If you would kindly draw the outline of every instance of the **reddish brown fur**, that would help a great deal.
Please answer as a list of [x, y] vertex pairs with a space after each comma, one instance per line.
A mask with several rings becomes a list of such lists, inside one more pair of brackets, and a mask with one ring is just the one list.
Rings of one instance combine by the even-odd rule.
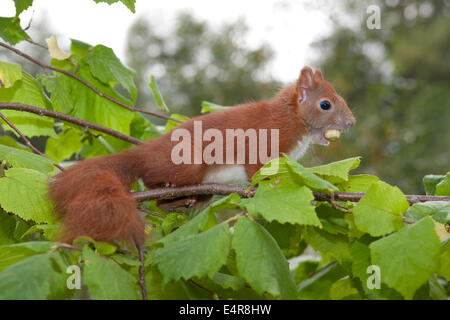
[[[201, 183], [207, 169], [218, 165], [196, 164], [185, 164], [175, 165], [171, 159], [171, 152], [177, 141], [172, 141], [169, 133], [119, 154], [83, 161], [56, 175], [50, 185], [50, 196], [56, 205], [56, 210], [63, 219], [63, 241], [71, 242], [77, 236], [86, 235], [98, 240], [142, 243], [145, 238], [144, 223], [137, 211], [137, 205], [129, 192], [130, 184], [138, 178], [142, 178], [148, 188], [160, 187], [168, 184], [179, 186]], [[354, 124], [354, 117], [342, 98], [337, 95], [333, 87], [323, 79], [320, 71], [313, 72], [309, 67], [304, 67], [297, 83], [289, 85], [282, 90], [271, 100], [244, 104], [219, 112], [199, 116], [178, 126], [190, 131], [193, 137], [193, 120], [202, 120], [203, 131], [209, 128], [221, 129], [225, 138], [225, 129], [279, 129], [279, 153], [287, 153], [294, 148], [298, 141], [315, 130], [324, 130], [329, 128], [344, 129]], [[333, 110], [327, 112], [318, 108], [318, 101], [325, 98], [333, 103]], [[263, 164], [244, 164], [249, 179]], [[211, 142], [204, 142], [204, 147]], [[270, 140], [268, 146], [270, 155]]]

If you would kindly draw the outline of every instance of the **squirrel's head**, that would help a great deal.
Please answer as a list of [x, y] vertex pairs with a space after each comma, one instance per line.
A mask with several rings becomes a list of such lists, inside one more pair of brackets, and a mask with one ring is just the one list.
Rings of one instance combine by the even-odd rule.
[[305, 124], [309, 134], [315, 144], [329, 145], [329, 141], [325, 136], [326, 130], [336, 130], [341, 131], [347, 129], [355, 124], [355, 119], [351, 111], [342, 97], [337, 94], [333, 86], [328, 82], [324, 80], [320, 70], [313, 71], [311, 68], [306, 66], [302, 70], [296, 84], [297, 96], [297, 102], [300, 115]]

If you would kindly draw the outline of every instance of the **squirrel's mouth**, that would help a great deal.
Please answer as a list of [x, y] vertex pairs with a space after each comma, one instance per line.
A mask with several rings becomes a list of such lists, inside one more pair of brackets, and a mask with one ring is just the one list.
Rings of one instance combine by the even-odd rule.
[[313, 142], [313, 143], [325, 146], [327, 146], [332, 142], [336, 141], [340, 138], [341, 132], [344, 130], [332, 128], [324, 128], [322, 129], [315, 129], [311, 130], [311, 135]]

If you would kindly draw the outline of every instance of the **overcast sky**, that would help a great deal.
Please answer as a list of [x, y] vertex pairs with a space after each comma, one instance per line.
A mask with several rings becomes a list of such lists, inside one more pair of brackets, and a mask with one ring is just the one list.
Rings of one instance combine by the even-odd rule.
[[[311, 43], [330, 31], [331, 25], [325, 12], [329, 12], [329, 7], [325, 10], [314, 10], [309, 4], [313, 2], [316, 8], [321, 0], [226, 0], [222, 1], [214, 0], [136, 0], [136, 14], [131, 13], [122, 3], [117, 3], [110, 6], [104, 3], [96, 4], [91, 0], [34, 0], [33, 6], [21, 15], [22, 25], [26, 26], [32, 15], [34, 20], [44, 20], [49, 26], [49, 30], [54, 30], [62, 47], [67, 47], [70, 38], [78, 39], [94, 45], [100, 43], [113, 48], [119, 58], [124, 59], [127, 31], [138, 16], [145, 16], [151, 21], [156, 21], [160, 24], [169, 26], [173, 24], [175, 14], [181, 10], [188, 10], [198, 18], [206, 20], [216, 26], [224, 22], [232, 22], [241, 17], [245, 19], [249, 28], [249, 33], [246, 40], [249, 46], [254, 46], [264, 41], [268, 42], [273, 48], [276, 54], [274, 62], [270, 67], [272, 74], [280, 80], [290, 81], [296, 78], [302, 66], [306, 64], [314, 52], [310, 47]], [[0, 16], [13, 16], [15, 12], [13, 0], [0, 0]]]

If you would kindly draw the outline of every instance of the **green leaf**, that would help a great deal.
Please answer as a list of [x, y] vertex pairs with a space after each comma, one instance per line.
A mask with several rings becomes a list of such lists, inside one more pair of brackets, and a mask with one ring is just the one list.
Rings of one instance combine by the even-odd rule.
[[448, 172], [443, 180], [436, 185], [436, 195], [439, 196], [450, 196], [450, 172]]
[[307, 260], [299, 263], [295, 270], [295, 281], [297, 284], [307, 279], [311, 276], [313, 275], [319, 264], [319, 262], [317, 261], [311, 260]]
[[438, 273], [439, 275], [443, 277], [448, 281], [450, 281], [450, 241], [447, 241], [442, 247], [441, 249], [440, 266]]
[[[98, 95], [78, 81], [65, 75], [58, 75], [54, 76], [39, 76], [42, 82], [50, 93], [53, 107], [57, 111], [67, 113], [75, 117], [99, 124], [128, 135], [130, 134], [130, 126], [135, 116], [135, 113], [104, 98]], [[87, 65], [82, 64], [76, 74], [95, 87], [101, 92], [110, 96], [124, 103], [131, 103], [118, 94], [112, 87], [101, 82], [92, 76]]]
[[45, 153], [49, 158], [58, 163], [62, 162], [64, 160], [71, 158], [72, 155], [79, 152], [83, 146], [82, 138], [83, 138], [81, 131], [74, 128], [68, 128], [56, 137], [50, 137], [47, 141]]
[[350, 261], [352, 260], [351, 253], [351, 244], [348, 238], [343, 235], [339, 235], [331, 234], [327, 232], [317, 228], [311, 227], [307, 227], [303, 233], [303, 237], [307, 243], [311, 245], [315, 250], [319, 251], [324, 254], [337, 260], [341, 263], [346, 260]]
[[153, 75], [152, 74], [150, 83], [148, 84], [152, 92], [154, 99], [160, 110], [166, 113], [169, 113], [170, 111], [165, 103], [158, 86], [155, 79]]
[[20, 14], [31, 6], [33, 2], [33, 0], [14, 0], [15, 5], [16, 9], [16, 16], [17, 18]]
[[239, 204], [240, 198], [237, 194], [231, 194], [217, 201], [210, 205], [188, 222], [173, 232], [167, 235], [157, 242], [161, 243], [165, 245], [169, 244], [173, 242], [179, 241], [194, 235], [201, 231], [205, 231], [208, 227], [217, 223], [217, 219], [214, 213], [226, 209], [232, 209], [236, 208]]
[[319, 166], [308, 168], [314, 173], [333, 183], [348, 181], [349, 175], [348, 176], [349, 171], [358, 167], [360, 163], [360, 157], [355, 157]]
[[277, 221], [281, 223], [287, 223], [303, 225], [310, 225], [319, 226], [320, 222], [316, 215], [314, 208], [310, 202], [315, 199], [311, 190], [304, 186], [301, 186], [287, 179], [282, 179], [277, 181], [269, 180], [264, 180], [260, 182], [254, 197], [242, 202], [249, 213], [256, 215], [259, 213], [268, 221]]
[[92, 46], [89, 44], [75, 39], [71, 39], [71, 45], [70, 49], [72, 53], [80, 57], [84, 57], [88, 52], [88, 51]]
[[361, 231], [366, 232], [373, 236], [379, 236], [391, 233], [404, 227], [402, 214], [408, 209], [409, 205], [403, 193], [397, 187], [393, 187], [383, 182], [379, 181], [372, 184], [365, 195], [357, 204], [353, 210], [354, 221], [356, 225]]
[[16, 244], [4, 245], [0, 245], [0, 271], [3, 271], [5, 268], [33, 255], [44, 253], [49, 251], [58, 245], [58, 244], [54, 242], [40, 241], [33, 241], [31, 242], [25, 242]]
[[110, 5], [119, 1], [123, 3], [131, 12], [135, 13], [135, 0], [92, 0], [96, 3], [104, 2]]
[[268, 232], [262, 226], [244, 217], [239, 218], [234, 230], [232, 242], [232, 247], [236, 253], [236, 262], [239, 275], [244, 278], [259, 295], [267, 292], [273, 296], [285, 299], [291, 299], [295, 298], [297, 291], [289, 270], [288, 264], [276, 242]]
[[335, 191], [339, 191], [338, 188], [327, 181], [320, 178], [297, 162], [285, 155], [283, 158], [274, 159], [265, 164], [262, 168], [255, 173], [252, 178], [252, 185], [256, 185], [261, 181], [269, 177], [276, 176], [279, 178], [288, 176], [289, 177], [294, 177], [300, 185], [305, 185], [315, 191], [322, 191], [326, 192]]
[[230, 235], [229, 228], [227, 223], [222, 223], [212, 228], [194, 236], [171, 243], [156, 251], [152, 260], [152, 264], [158, 267], [164, 279], [164, 283], [174, 280], [184, 279], [187, 280], [193, 277], [200, 277], [207, 276], [212, 278], [226, 262], [227, 257], [230, 247]]
[[52, 241], [57, 239], [58, 237], [59, 224], [41, 224], [39, 225], [34, 225], [30, 228], [23, 234], [21, 238], [22, 238], [33, 233], [42, 233], [44, 236], [46, 240], [48, 240]]
[[[6, 245], [11, 244], [16, 242], [16, 240], [14, 236], [14, 234], [16, 227], [16, 220], [14, 216], [10, 215], [7, 214], [7, 213], [0, 209], [0, 245]], [[0, 272], [1, 270], [1, 257], [0, 258]], [[1, 252], [0, 255], [1, 256]]]
[[[16, 102], [30, 105], [46, 109], [50, 108], [50, 104], [43, 92], [41, 85], [33, 77], [22, 71], [22, 79], [16, 81], [12, 87], [8, 88], [0, 88], [0, 102]], [[15, 110], [2, 110], [2, 112], [26, 137], [39, 136], [56, 136], [54, 129], [54, 120], [34, 114]], [[0, 121], [5, 130], [13, 130], [1, 120]]]
[[401, 230], [391, 235], [376, 241], [370, 245], [372, 261], [372, 264], [380, 266], [381, 276], [381, 281], [402, 294], [407, 299], [411, 299], [417, 289], [429, 279], [437, 270], [439, 266], [440, 254], [440, 241], [434, 229], [434, 224], [430, 217], [426, 217], [420, 221]]
[[450, 223], [450, 201], [430, 201], [422, 203], [417, 203], [410, 207], [404, 215], [407, 220], [412, 221], [417, 221], [421, 219], [426, 216], [432, 216], [434, 220], [443, 224]]
[[22, 74], [21, 67], [19, 64], [11, 63], [0, 61], [0, 80], [2, 81], [3, 85], [5, 88], [9, 88], [13, 86], [16, 81], [22, 79]]
[[60, 299], [68, 295], [68, 290], [66, 284], [68, 275], [66, 272], [67, 264], [58, 252], [49, 253], [31, 256], [8, 267], [0, 273], [0, 299], [13, 300]]
[[23, 30], [20, 25], [20, 19], [17, 17], [0, 17], [0, 38], [4, 39], [4, 40], [12, 45], [14, 45], [19, 42], [28, 39], [29, 37]]
[[[163, 133], [167, 133], [169, 132], [180, 125], [180, 123], [172, 120], [168, 120], [166, 123], [165, 129], [164, 129]], [[174, 119], [179, 120], [183, 122], [189, 120], [189, 117], [183, 115], [177, 114], [171, 114], [170, 117]]]
[[91, 294], [91, 298], [97, 300], [124, 300], [141, 299], [140, 289], [135, 278], [129, 273], [120, 267], [117, 263], [110, 259], [102, 257], [91, 249], [86, 245], [83, 249], [82, 255], [85, 265], [83, 275], [83, 281], [88, 287]]
[[218, 272], [212, 278], [214, 282], [222, 287], [222, 288], [227, 289], [231, 289], [236, 291], [241, 289], [245, 287], [245, 281], [237, 277], [231, 275]]
[[91, 49], [87, 55], [83, 59], [90, 67], [91, 74], [105, 84], [110, 84], [113, 88], [116, 83], [122, 84], [120, 85], [127, 90], [134, 103], [137, 97], [137, 89], [133, 79], [134, 79], [135, 73], [124, 66], [114, 53], [112, 49], [102, 45], [97, 45]]
[[347, 234], [349, 231], [349, 223], [345, 220], [345, 216], [342, 212], [335, 209], [328, 203], [320, 203], [316, 208], [316, 212], [319, 219], [324, 230], [332, 234]]
[[334, 283], [346, 275], [345, 270], [340, 266], [338, 262], [334, 261], [322, 267], [318, 270], [310, 277], [300, 283], [298, 287], [298, 299], [305, 300], [327, 300], [331, 299], [330, 294], [330, 289]]
[[427, 175], [423, 177], [423, 182], [425, 189], [427, 195], [436, 195], [436, 185], [444, 179], [446, 177], [443, 175]]
[[347, 298], [345, 297], [354, 296], [359, 297], [359, 294], [357, 289], [353, 287], [351, 281], [349, 277], [346, 277], [339, 280], [332, 285], [330, 289], [330, 298], [333, 300], [341, 300]]
[[5, 177], [0, 179], [0, 202], [1, 206], [4, 210], [15, 214], [26, 220], [32, 220], [38, 223], [48, 222], [49, 223], [55, 221], [55, 215], [51, 204], [47, 197], [48, 191], [48, 185], [47, 181], [48, 177], [40, 172], [31, 169], [19, 168], [11, 168], [5, 172]]
[[367, 192], [367, 191], [370, 187], [372, 183], [380, 181], [378, 177], [370, 175], [364, 174], [360, 174], [362, 175], [350, 175], [348, 181], [341, 184], [342, 190], [342, 191], [347, 192]]
[[27, 168], [39, 171], [45, 174], [48, 174], [52, 172], [54, 168], [53, 163], [51, 160], [36, 154], [2, 145], [0, 145], [0, 161], [5, 160], [12, 166], [16, 168]]
[[202, 107], [201, 112], [202, 114], [206, 113], [210, 113], [225, 110], [231, 108], [227, 106], [222, 106], [211, 102], [205, 101], [202, 102]]
[[187, 220], [185, 216], [181, 214], [175, 213], [169, 213], [163, 221], [161, 226], [165, 235], [169, 233], [174, 229], [186, 223]]

